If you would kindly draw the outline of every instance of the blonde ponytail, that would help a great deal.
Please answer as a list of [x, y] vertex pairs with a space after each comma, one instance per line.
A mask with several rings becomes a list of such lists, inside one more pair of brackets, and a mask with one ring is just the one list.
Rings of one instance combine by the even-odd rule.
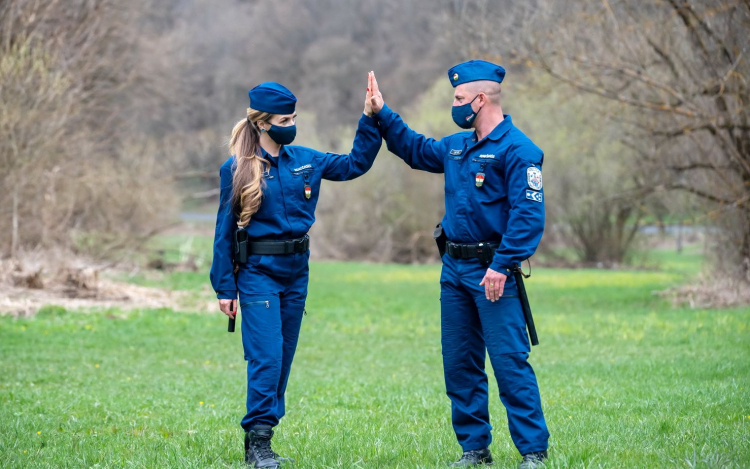
[[248, 108], [248, 117], [238, 122], [233, 128], [229, 144], [230, 154], [234, 155], [236, 168], [233, 176], [231, 204], [238, 216], [238, 227], [246, 227], [250, 222], [251, 218], [259, 209], [262, 200], [263, 190], [263, 173], [270, 167], [270, 163], [262, 156], [260, 144], [260, 133], [256, 123], [260, 121], [267, 121], [271, 114]]

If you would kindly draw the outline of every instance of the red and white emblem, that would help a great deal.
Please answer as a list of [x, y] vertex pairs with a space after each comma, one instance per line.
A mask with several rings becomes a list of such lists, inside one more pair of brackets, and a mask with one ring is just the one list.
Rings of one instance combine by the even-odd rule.
[[485, 179], [485, 174], [481, 172], [480, 172], [476, 174], [475, 181], [476, 187], [482, 187], [483, 184]]
[[311, 197], [311, 187], [308, 185], [306, 185], [304, 189], [304, 191], [306, 199], [310, 199]]
[[542, 174], [540, 169], [532, 166], [527, 169], [527, 182], [529, 187], [534, 190], [539, 191], [541, 190], [543, 185], [542, 178]]

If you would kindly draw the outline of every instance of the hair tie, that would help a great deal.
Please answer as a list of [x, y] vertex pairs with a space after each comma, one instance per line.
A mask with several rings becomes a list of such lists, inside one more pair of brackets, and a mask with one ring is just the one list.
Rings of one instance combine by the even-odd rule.
[[250, 121], [249, 117], [249, 115], [246, 119], [249, 126], [252, 126], [252, 122]]

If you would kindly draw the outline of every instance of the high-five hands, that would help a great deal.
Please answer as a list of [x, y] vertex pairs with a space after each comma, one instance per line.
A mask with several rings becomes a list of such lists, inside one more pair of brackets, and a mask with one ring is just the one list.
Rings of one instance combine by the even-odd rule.
[[379, 113], [382, 108], [384, 104], [383, 98], [381, 93], [380, 93], [378, 84], [375, 75], [373, 71], [368, 73], [368, 81], [366, 111], [369, 105], [370, 112], [375, 114]]
[[486, 299], [492, 302], [497, 301], [502, 295], [507, 277], [505, 274], [500, 273], [488, 268], [486, 273], [482, 281], [479, 285], [485, 287], [485, 291]]

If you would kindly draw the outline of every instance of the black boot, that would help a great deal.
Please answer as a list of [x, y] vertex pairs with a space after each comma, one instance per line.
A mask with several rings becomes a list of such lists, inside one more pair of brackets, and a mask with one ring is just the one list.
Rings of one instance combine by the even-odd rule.
[[278, 469], [280, 465], [279, 461], [271, 448], [271, 441], [273, 434], [272, 427], [268, 425], [255, 425], [245, 434], [245, 461], [248, 466], [256, 468]]
[[482, 465], [489, 465], [493, 464], [492, 457], [489, 448], [479, 450], [465, 451], [459, 461], [451, 464], [451, 467], [458, 467]]
[[536, 469], [545, 467], [545, 462], [548, 456], [546, 451], [542, 451], [538, 452], [529, 453], [523, 456], [523, 460], [519, 465], [519, 469]]

